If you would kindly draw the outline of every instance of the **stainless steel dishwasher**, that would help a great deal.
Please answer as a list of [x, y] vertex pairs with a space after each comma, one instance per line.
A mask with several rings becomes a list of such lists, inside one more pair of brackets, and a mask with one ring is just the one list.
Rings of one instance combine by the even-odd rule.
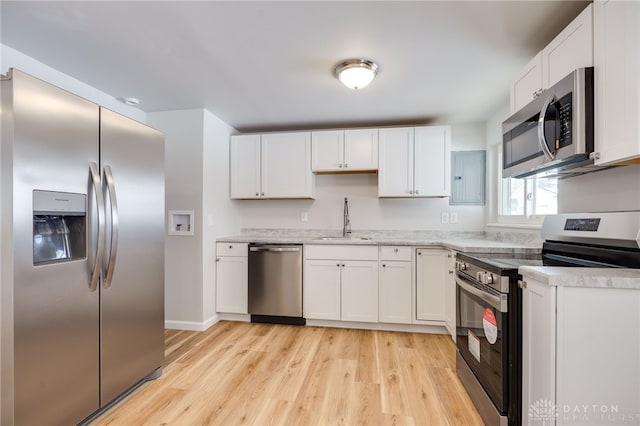
[[302, 244], [265, 244], [251, 243], [249, 247], [248, 278], [249, 289], [248, 296], [249, 310], [252, 322], [260, 322], [304, 325], [305, 321], [302, 314]]

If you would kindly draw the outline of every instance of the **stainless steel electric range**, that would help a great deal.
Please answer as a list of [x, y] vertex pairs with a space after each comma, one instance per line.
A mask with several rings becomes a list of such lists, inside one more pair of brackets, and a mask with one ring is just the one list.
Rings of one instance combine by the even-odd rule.
[[541, 255], [470, 254], [458, 253], [456, 261], [456, 295], [457, 310], [456, 331], [457, 358], [456, 369], [459, 376], [484, 421], [488, 425], [521, 425], [522, 375], [522, 293], [518, 285], [519, 279], [518, 270], [519, 266], [551, 266], [617, 268], [640, 268], [640, 210], [632, 212], [564, 214], [546, 217], [542, 229], [543, 246]]

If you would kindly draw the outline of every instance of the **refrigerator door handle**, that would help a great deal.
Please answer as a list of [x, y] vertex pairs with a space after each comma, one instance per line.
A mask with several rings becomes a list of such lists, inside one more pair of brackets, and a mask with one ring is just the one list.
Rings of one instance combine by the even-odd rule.
[[97, 219], [98, 223], [97, 240], [97, 245], [96, 252], [90, 279], [90, 292], [96, 291], [100, 275], [101, 267], [101, 260], [103, 256], [104, 244], [105, 223], [104, 212], [104, 199], [101, 187], [101, 182], [99, 170], [97, 165], [94, 161], [89, 163], [90, 174], [97, 205]]
[[111, 169], [109, 165], [105, 165], [103, 169], [108, 190], [110, 205], [111, 229], [110, 248], [105, 279], [103, 284], [104, 288], [108, 288], [111, 286], [116, 260], [118, 237], [118, 232], [119, 228], [118, 223], [118, 208], [115, 187]]

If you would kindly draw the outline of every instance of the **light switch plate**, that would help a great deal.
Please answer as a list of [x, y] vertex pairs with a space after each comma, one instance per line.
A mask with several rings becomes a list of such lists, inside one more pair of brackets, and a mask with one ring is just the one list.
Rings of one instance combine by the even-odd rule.
[[458, 213], [456, 212], [450, 212], [450, 223], [454, 224], [457, 223], [458, 223]]
[[448, 224], [449, 222], [449, 213], [447, 212], [442, 212], [441, 215], [441, 223], [444, 224]]

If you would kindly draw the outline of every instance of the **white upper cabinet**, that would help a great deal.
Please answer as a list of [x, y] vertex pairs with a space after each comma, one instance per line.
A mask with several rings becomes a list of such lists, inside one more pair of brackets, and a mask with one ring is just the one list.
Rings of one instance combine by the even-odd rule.
[[512, 114], [516, 112], [536, 97], [542, 92], [542, 53], [539, 53], [530, 61], [518, 75], [513, 82], [511, 87], [510, 106], [510, 110]]
[[415, 127], [414, 138], [414, 196], [437, 197], [448, 197], [450, 193], [450, 127], [446, 126], [431, 126], [427, 127]]
[[593, 52], [593, 7], [589, 5], [542, 50], [542, 79], [544, 88], [552, 86], [577, 68], [591, 67], [594, 63]]
[[595, 98], [595, 150], [598, 154], [595, 164], [604, 165], [626, 162], [640, 163], [640, 1], [595, 1], [594, 6], [594, 57], [595, 69], [594, 74]]
[[313, 198], [313, 176], [311, 170], [311, 132], [290, 132], [258, 135], [239, 135], [231, 137], [230, 158], [231, 177], [230, 182], [230, 195], [232, 199], [281, 198]]
[[341, 172], [374, 171], [378, 169], [378, 129], [355, 129], [351, 130], [339, 130], [317, 131], [312, 132], [312, 172]]
[[233, 199], [238, 199], [259, 198], [261, 193], [261, 135], [236, 135], [231, 137], [230, 144], [230, 197]]
[[378, 183], [378, 193], [379, 197], [409, 197], [413, 196], [413, 178], [414, 156], [413, 152], [414, 128], [390, 128], [379, 130], [379, 160]]
[[316, 131], [312, 132], [312, 172], [337, 171], [342, 171], [344, 160], [344, 131], [340, 130], [330, 130], [326, 131]]
[[593, 48], [594, 44], [593, 33], [593, 7], [589, 4], [582, 12], [537, 55], [529, 62], [515, 79], [511, 87], [511, 114], [516, 112], [541, 94], [543, 90], [554, 84], [577, 68], [589, 67], [594, 65]]
[[378, 197], [445, 197], [449, 195], [450, 141], [450, 126], [426, 126], [413, 128], [394, 128], [380, 129], [379, 150]]
[[378, 137], [379, 133], [378, 129], [354, 129], [352, 130], [345, 130], [344, 143], [344, 158], [345, 168], [350, 171], [374, 171], [378, 169]]
[[313, 198], [312, 190], [311, 153], [311, 132], [296, 132], [294, 133], [275, 133], [262, 135], [262, 173], [264, 197], [271, 198]]

